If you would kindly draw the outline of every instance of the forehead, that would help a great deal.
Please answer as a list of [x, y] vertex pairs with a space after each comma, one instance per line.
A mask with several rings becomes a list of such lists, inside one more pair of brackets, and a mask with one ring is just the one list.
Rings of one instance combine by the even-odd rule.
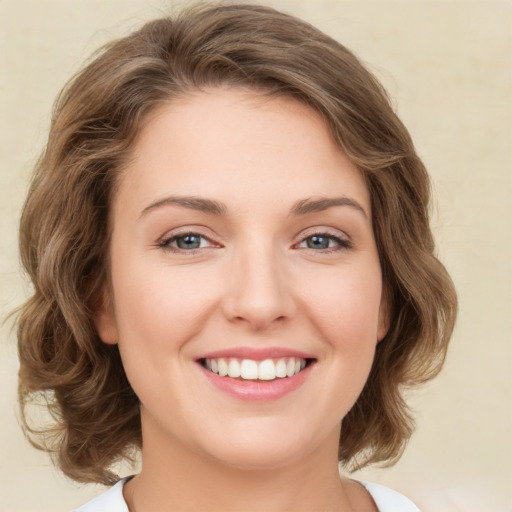
[[226, 87], [191, 93], [171, 101], [157, 109], [144, 123], [135, 144], [132, 157], [120, 181], [119, 196], [136, 196], [140, 207], [168, 194], [198, 195], [212, 197], [239, 208], [254, 206], [261, 201], [272, 201], [282, 205], [291, 204], [302, 197], [337, 195], [354, 195], [369, 213], [370, 209], [369, 195], [364, 179], [359, 171], [340, 149], [334, 140], [327, 124], [318, 112], [291, 97], [273, 97], [251, 90]]

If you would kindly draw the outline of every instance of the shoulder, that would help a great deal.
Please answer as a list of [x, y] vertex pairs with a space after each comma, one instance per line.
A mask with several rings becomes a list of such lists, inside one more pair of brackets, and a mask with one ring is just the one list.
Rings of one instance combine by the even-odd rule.
[[382, 485], [364, 482], [360, 482], [368, 491], [377, 505], [379, 512], [420, 512], [417, 506], [407, 498], [401, 494], [393, 490]]
[[124, 478], [107, 491], [93, 499], [77, 509], [72, 512], [129, 512], [129, 511], [123, 496], [123, 486], [129, 478]]

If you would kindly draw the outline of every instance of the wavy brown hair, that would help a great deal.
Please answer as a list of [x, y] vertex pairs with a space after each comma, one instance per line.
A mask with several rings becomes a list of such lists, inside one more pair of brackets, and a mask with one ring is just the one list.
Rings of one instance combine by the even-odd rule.
[[[340, 459], [350, 470], [375, 462], [390, 464], [397, 460], [411, 434], [414, 424], [403, 397], [404, 390], [434, 377], [441, 370], [456, 315], [456, 295], [448, 273], [436, 257], [429, 221], [430, 185], [428, 175], [415, 150], [407, 130], [395, 114], [383, 88], [348, 49], [305, 22], [272, 9], [254, 5], [209, 5], [190, 8], [175, 16], [149, 22], [139, 30], [104, 47], [85, 68], [70, 81], [56, 102], [47, 145], [37, 165], [21, 218], [20, 245], [22, 262], [33, 284], [33, 295], [21, 308], [18, 325], [20, 367], [19, 392], [25, 432], [33, 444], [52, 453], [61, 470], [76, 481], [110, 483], [116, 480], [111, 464], [133, 453], [142, 444], [138, 399], [127, 381], [117, 347], [102, 343], [94, 327], [93, 317], [102, 288], [108, 279], [109, 213], [118, 180], [144, 119], [160, 105], [188, 92], [223, 85], [252, 88], [265, 94], [291, 96], [321, 113], [340, 147], [364, 175], [371, 195], [374, 230], [381, 262], [385, 290], [392, 302], [390, 331], [378, 345], [369, 379], [358, 400], [343, 421], [339, 450]], [[42, 397], [54, 418], [51, 425], [39, 426], [28, 420], [28, 406]]]

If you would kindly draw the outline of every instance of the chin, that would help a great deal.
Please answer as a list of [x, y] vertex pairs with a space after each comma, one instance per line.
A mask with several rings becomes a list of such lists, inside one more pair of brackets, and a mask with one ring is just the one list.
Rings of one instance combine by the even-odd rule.
[[[298, 432], [294, 432], [281, 428], [265, 432], [264, 427], [257, 431], [253, 428], [244, 431], [227, 435], [219, 443], [215, 443], [215, 450], [208, 450], [210, 456], [220, 463], [238, 470], [256, 471], [271, 470], [288, 466], [297, 462], [306, 453], [315, 449], [311, 444], [311, 440]], [[306, 449], [309, 445], [310, 450]]]

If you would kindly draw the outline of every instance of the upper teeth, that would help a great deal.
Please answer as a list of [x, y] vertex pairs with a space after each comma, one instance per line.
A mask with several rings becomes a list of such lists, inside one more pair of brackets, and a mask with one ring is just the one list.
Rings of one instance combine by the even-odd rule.
[[301, 358], [289, 357], [290, 358], [268, 359], [258, 361], [250, 359], [224, 358], [204, 359], [205, 368], [221, 376], [228, 376], [232, 378], [239, 378], [250, 380], [272, 380], [276, 378], [292, 377], [300, 372], [306, 365], [306, 360]]

